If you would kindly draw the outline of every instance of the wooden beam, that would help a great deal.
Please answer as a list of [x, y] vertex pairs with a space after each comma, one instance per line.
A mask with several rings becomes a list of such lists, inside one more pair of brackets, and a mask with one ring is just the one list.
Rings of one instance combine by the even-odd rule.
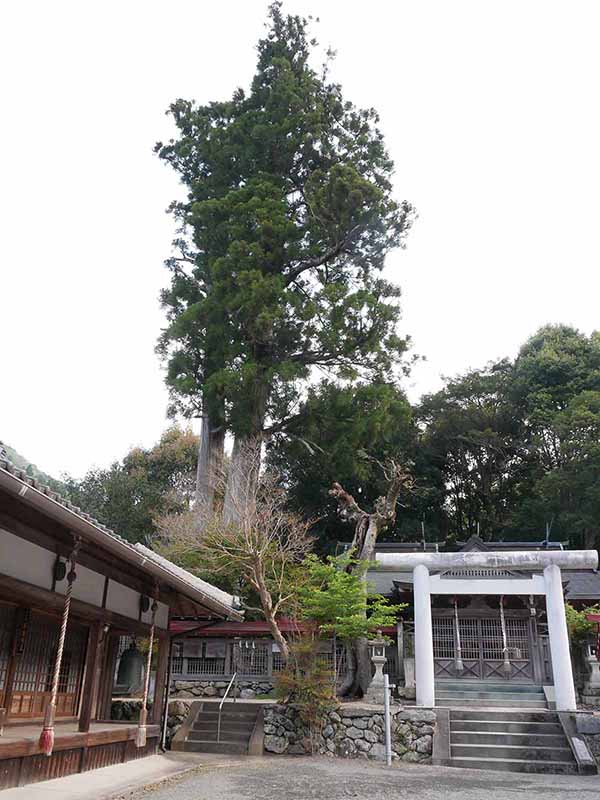
[[[61, 732], [61, 723], [56, 723], [55, 730], [55, 741], [53, 750], [58, 751], [109, 744], [116, 742], [135, 740], [138, 725], [120, 725], [116, 723], [109, 728], [84, 733], [70, 732]], [[4, 741], [0, 740], [0, 767], [4, 759], [30, 756], [40, 754], [39, 735], [33, 737], [13, 738], [15, 732], [9, 728], [11, 732], [11, 739]], [[149, 725], [147, 731], [148, 738], [158, 737], [160, 733], [159, 727], [155, 725]]]
[[[0, 575], [0, 597], [12, 602], [16, 601], [46, 613], [60, 612], [64, 604], [64, 596], [5, 575]], [[108, 610], [99, 608], [80, 600], [73, 598], [71, 602], [72, 615], [88, 622], [101, 621], [123, 631], [125, 633], [134, 633], [138, 635], [147, 636], [150, 630], [150, 625]]]
[[[2, 502], [2, 511], [0, 511], [0, 527], [15, 535], [64, 558], [68, 557], [72, 549], [73, 537], [67, 530], [45, 518], [34, 510], [24, 506], [15, 507], [12, 514], [7, 511]], [[112, 555], [104, 551], [93, 542], [83, 541], [78, 556], [78, 564], [129, 587], [144, 594], [150, 594], [153, 579], [134, 565], [117, 566]], [[32, 514], [36, 515], [40, 519], [32, 518]]]
[[88, 732], [95, 703], [98, 688], [99, 670], [99, 661], [101, 654], [101, 639], [103, 631], [103, 626], [101, 622], [96, 622], [91, 625], [89, 630], [85, 664], [84, 679], [82, 689], [82, 702], [78, 728], [79, 732]]

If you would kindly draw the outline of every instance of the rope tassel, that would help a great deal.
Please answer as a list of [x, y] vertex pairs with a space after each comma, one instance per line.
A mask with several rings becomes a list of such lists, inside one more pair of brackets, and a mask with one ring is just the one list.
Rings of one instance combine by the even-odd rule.
[[147, 706], [152, 652], [154, 640], [155, 618], [158, 605], [155, 599], [152, 605], [152, 612], [150, 633], [144, 684], [144, 690], [138, 725], [136, 733], [135, 743], [137, 748], [141, 748], [146, 745], [147, 731]]
[[42, 753], [48, 757], [52, 755], [54, 745], [55, 733], [54, 729], [56, 709], [56, 703], [67, 627], [70, 609], [72, 590], [76, 575], [75, 569], [77, 552], [80, 544], [78, 540], [70, 556], [70, 570], [67, 576], [68, 583], [63, 610], [60, 633], [55, 660], [50, 701], [45, 710], [43, 728], [39, 740], [39, 747]]

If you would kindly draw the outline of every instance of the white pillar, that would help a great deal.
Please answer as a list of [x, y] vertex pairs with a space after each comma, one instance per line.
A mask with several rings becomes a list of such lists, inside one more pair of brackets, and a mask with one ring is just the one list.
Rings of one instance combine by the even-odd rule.
[[415, 658], [416, 702], [417, 706], [433, 707], [435, 703], [433, 647], [432, 632], [431, 599], [429, 581], [429, 572], [426, 566], [419, 564], [413, 569], [414, 614], [415, 631], [414, 636]]
[[547, 565], [544, 570], [544, 578], [546, 590], [546, 603], [549, 637], [554, 683], [556, 705], [557, 711], [573, 711], [577, 709], [566, 620], [560, 567], [553, 565]]

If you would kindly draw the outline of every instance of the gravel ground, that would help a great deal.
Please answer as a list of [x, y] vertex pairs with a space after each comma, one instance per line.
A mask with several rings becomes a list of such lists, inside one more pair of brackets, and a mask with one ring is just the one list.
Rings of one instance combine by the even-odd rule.
[[212, 768], [208, 767], [174, 781], [128, 796], [128, 800], [345, 800], [350, 797], [359, 800], [476, 800], [596, 800], [600, 800], [600, 776], [533, 775], [452, 768], [402, 765], [389, 768], [365, 761], [318, 758], [267, 758], [249, 759], [242, 764], [238, 760], [229, 767]]

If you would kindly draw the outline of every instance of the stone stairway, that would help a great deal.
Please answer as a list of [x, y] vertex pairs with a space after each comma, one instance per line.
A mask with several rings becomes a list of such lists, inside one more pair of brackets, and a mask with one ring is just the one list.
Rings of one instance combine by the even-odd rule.
[[436, 681], [435, 697], [437, 705], [443, 707], [474, 707], [501, 708], [514, 707], [524, 710], [547, 709], [547, 704], [542, 687], [531, 684], [521, 684], [509, 682], [494, 682], [469, 680], [455, 681]]
[[564, 733], [557, 714], [549, 711], [534, 711], [481, 709], [473, 710], [451, 708], [449, 712], [450, 759], [448, 765], [457, 767], [518, 772], [577, 774], [578, 768], [567, 738]]
[[188, 752], [197, 752], [231, 754], [249, 754], [252, 737], [259, 723], [262, 719], [262, 705], [258, 703], [248, 703], [227, 701], [223, 706], [221, 718], [221, 729], [220, 740], [217, 742], [219, 706], [217, 702], [200, 702], [198, 709], [188, 725], [174, 748]]

